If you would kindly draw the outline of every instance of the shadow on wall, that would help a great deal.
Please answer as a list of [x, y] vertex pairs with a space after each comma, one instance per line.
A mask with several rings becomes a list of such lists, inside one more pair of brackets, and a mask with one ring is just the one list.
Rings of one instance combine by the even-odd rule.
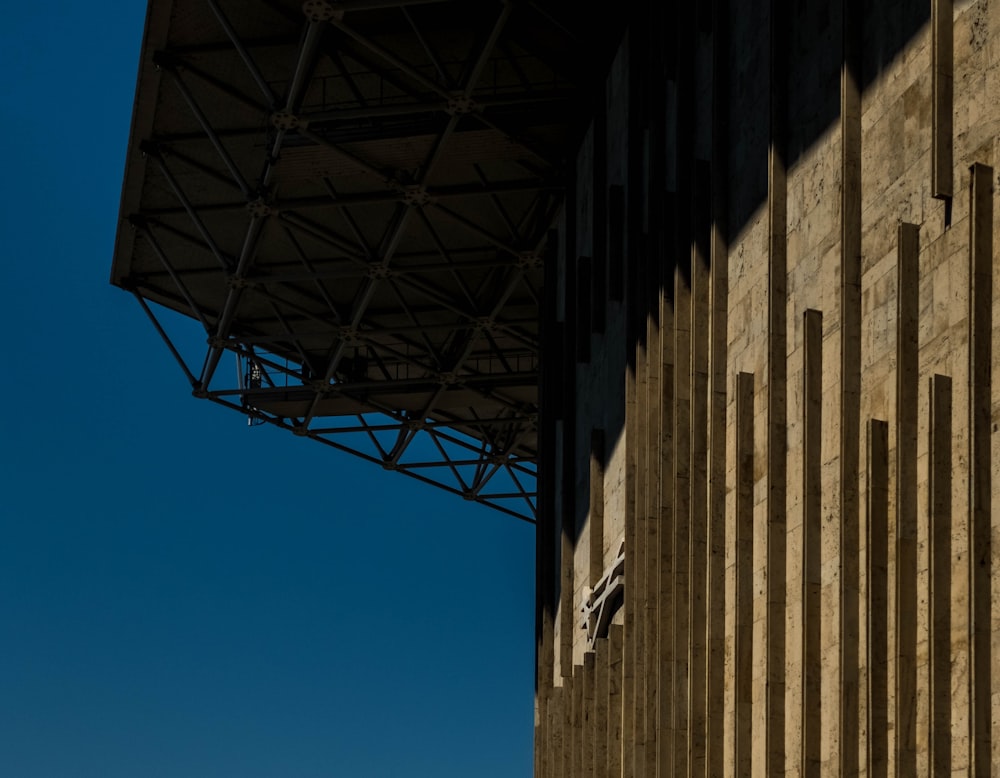
[[[593, 182], [615, 183], [606, 173], [579, 183], [567, 211], [585, 201], [593, 219], [581, 219], [576, 235], [562, 235], [568, 268], [578, 268], [576, 242], [608, 240], [607, 261], [567, 275], [565, 329], [558, 348], [565, 382], [558, 387], [560, 403], [577, 396], [573, 375], [587, 371], [618, 344], [595, 340], [587, 362], [572, 369], [578, 337], [591, 338], [590, 332], [576, 332], [575, 300], [582, 299], [576, 284], [584, 281], [604, 293], [614, 288], [615, 256], [625, 257], [627, 332], [624, 358], [632, 378], [636, 375], [637, 355], [646, 349], [649, 327], [659, 325], [661, 297], [668, 315], [689, 316], [692, 281], [709, 272], [713, 234], [719, 234], [723, 251], [756, 220], [767, 217], [770, 150], [783, 170], [790, 170], [836, 128], [841, 113], [841, 74], [846, 70], [864, 93], [902, 54], [930, 19], [929, 2], [845, 0], [843, 4], [819, 4], [793, 0], [723, 1], [717, 4], [686, 4], [673, 10], [656, 2], [636, 2], [626, 44], [629, 68], [628, 143], [606, 143], [628, 147], [624, 231], [616, 245], [608, 197], [593, 196]], [[593, 421], [581, 418], [565, 451], [569, 465], [551, 481], [576, 486], [562, 491], [562, 516], [575, 516], [574, 525], [561, 528], [574, 548], [588, 519], [589, 500], [587, 439], [580, 436]], [[625, 421], [624, 381], [620, 396], [607, 399], [621, 408], [605, 415], [605, 453], [622, 445]], [[543, 497], [541, 530], [556, 546], [539, 550], [558, 560], [560, 539], [553, 488]], [[727, 55], [715, 60], [725, 83], [714, 125], [712, 99], [713, 39]], [[554, 599], [541, 598], [542, 609], [553, 613], [560, 598], [560, 575], [556, 573], [540, 584]], [[621, 163], [597, 151], [594, 158], [610, 170]], [[844, 5], [858, 22], [845, 26]], [[580, 235], [594, 223], [600, 225], [595, 236]], [[839, 197], [838, 185], [826, 188], [828, 197]], [[853, 37], [856, 56], [847, 53]]]

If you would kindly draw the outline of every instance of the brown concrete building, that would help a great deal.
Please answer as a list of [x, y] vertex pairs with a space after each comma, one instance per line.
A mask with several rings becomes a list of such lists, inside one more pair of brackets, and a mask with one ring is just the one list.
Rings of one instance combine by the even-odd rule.
[[1000, 6], [994, 2], [709, 2], [638, 7], [601, 91], [594, 120], [579, 152], [558, 235], [556, 283], [544, 307], [550, 352], [567, 355], [564, 363], [547, 362], [543, 378], [542, 507], [536, 773], [541, 776], [788, 775], [990, 775], [1000, 771], [1000, 579], [997, 561], [1000, 386], [996, 381], [1000, 314], [993, 244], [1000, 102]]
[[[238, 6], [220, 1], [156, 0], [150, 4], [112, 281], [133, 292], [165, 338], [197, 395], [532, 522], [538, 527], [537, 776], [1000, 775], [1000, 526], [1000, 369], [1000, 273], [994, 272], [995, 192], [1000, 150], [1000, 2], [988, 0], [634, 2], [592, 10], [556, 0], [261, 0]], [[149, 301], [197, 320], [208, 338], [207, 353], [191, 361], [167, 335]], [[239, 362], [237, 381], [225, 383], [218, 362], [227, 353]]]

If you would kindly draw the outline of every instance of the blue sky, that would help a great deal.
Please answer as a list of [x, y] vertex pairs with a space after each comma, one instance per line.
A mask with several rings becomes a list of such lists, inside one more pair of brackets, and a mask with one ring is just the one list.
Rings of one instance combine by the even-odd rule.
[[249, 429], [239, 415], [191, 397], [185, 379], [133, 298], [107, 284], [144, 12], [142, 2], [55, 3], [6, 7], [0, 35], [0, 118], [4, 142], [0, 219], [3, 234], [0, 321], [6, 334], [0, 429], [0, 774], [7, 778], [418, 776], [513, 776], [530, 774], [533, 682], [533, 527], [268, 426]]

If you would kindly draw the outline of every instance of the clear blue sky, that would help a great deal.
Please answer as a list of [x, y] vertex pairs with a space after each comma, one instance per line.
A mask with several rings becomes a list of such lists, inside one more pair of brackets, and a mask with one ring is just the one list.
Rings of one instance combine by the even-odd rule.
[[312, 778], [316, 776], [528, 776], [531, 765], [533, 673], [533, 527], [269, 427], [248, 428], [240, 415], [191, 397], [183, 376], [132, 297], [107, 284], [144, 12], [144, 2], [8, 3], [0, 33], [0, 117], [4, 175], [0, 193], [0, 323], [6, 335], [0, 393], [0, 775], [4, 778]]

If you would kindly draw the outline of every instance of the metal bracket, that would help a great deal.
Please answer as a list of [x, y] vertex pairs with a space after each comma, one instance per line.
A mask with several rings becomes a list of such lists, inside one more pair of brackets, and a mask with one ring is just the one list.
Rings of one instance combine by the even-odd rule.
[[330, 3], [325, 0], [305, 0], [302, 7], [303, 13], [308, 20], [312, 22], [325, 22], [335, 18], [339, 20], [343, 19], [344, 11], [336, 8]]
[[425, 186], [417, 185], [407, 185], [402, 187], [403, 202], [407, 205], [416, 206], [423, 206], [430, 203], [431, 199]]
[[580, 610], [583, 615], [579, 628], [587, 630], [588, 644], [593, 649], [598, 638], [607, 636], [608, 628], [615, 613], [623, 604], [625, 581], [625, 543], [622, 539], [615, 557], [593, 589], [585, 588], [585, 598]]
[[449, 99], [446, 111], [449, 115], [465, 115], [479, 110], [478, 104], [470, 97], [463, 95], [458, 95]]
[[294, 114], [284, 111], [278, 111], [271, 114], [270, 119], [272, 124], [276, 129], [283, 130], [294, 130], [300, 126], [300, 119]]

